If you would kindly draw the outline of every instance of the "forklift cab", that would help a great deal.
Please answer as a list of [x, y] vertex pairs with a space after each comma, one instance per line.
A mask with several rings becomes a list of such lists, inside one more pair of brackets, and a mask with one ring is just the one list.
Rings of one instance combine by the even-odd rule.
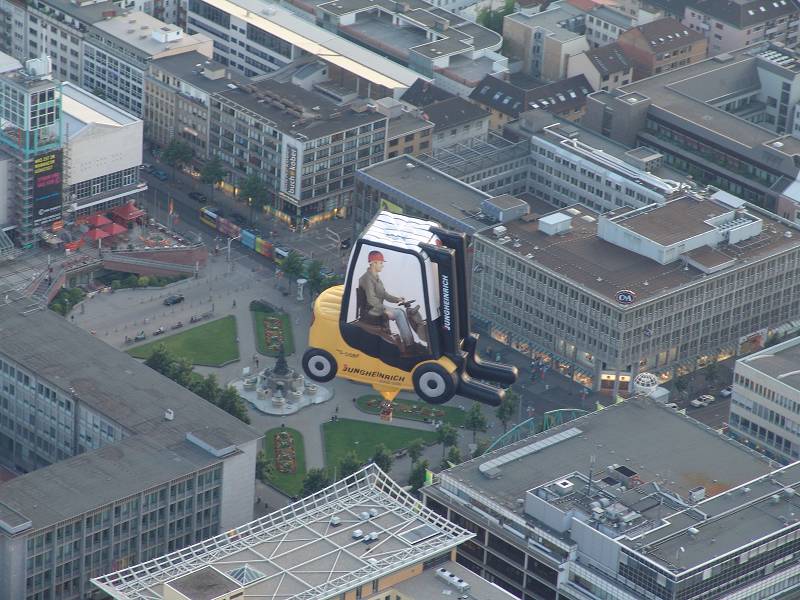
[[437, 223], [381, 211], [353, 245], [344, 285], [331, 287], [315, 300], [309, 347], [301, 360], [306, 374], [315, 381], [324, 382], [337, 376], [372, 385], [384, 397], [390, 415], [390, 403], [399, 391], [412, 390], [424, 401], [437, 404], [446, 402], [456, 394], [495, 406], [501, 402], [504, 391], [485, 382], [511, 385], [517, 378], [516, 367], [481, 361], [476, 352], [477, 335], [469, 331], [468, 289], [466, 261], [467, 244], [465, 235], [443, 229]]

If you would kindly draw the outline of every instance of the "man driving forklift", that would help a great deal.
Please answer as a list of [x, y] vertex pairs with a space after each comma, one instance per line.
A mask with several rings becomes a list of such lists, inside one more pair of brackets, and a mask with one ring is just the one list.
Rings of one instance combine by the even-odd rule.
[[405, 303], [405, 298], [391, 295], [387, 292], [379, 275], [383, 269], [385, 260], [383, 254], [378, 251], [371, 251], [368, 255], [368, 267], [365, 273], [359, 278], [359, 288], [363, 290], [366, 302], [366, 315], [362, 315], [362, 319], [369, 321], [376, 325], [380, 325], [384, 318], [394, 321], [397, 326], [401, 341], [405, 348], [413, 348], [415, 342], [411, 327], [406, 312], [402, 309], [385, 307], [383, 302], [390, 302], [400, 304]]

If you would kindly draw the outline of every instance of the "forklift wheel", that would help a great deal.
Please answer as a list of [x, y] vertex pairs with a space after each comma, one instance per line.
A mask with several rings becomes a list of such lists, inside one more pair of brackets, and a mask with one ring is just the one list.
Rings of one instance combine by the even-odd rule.
[[454, 373], [448, 372], [445, 368], [438, 364], [434, 363], [423, 365], [416, 369], [413, 375], [413, 381], [415, 393], [424, 401], [431, 404], [442, 404], [447, 402], [454, 396], [457, 387]]
[[302, 365], [305, 372], [311, 379], [317, 382], [324, 383], [333, 379], [336, 375], [338, 367], [335, 358], [329, 353], [320, 349], [311, 348], [306, 351], [302, 358]]

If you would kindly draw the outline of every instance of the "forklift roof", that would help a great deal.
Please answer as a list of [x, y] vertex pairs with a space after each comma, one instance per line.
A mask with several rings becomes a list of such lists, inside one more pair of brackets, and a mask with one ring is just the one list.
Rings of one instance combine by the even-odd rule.
[[391, 245], [400, 248], [421, 252], [420, 243], [435, 244], [438, 238], [432, 233], [431, 228], [440, 226], [435, 222], [396, 214], [386, 211], [381, 211], [362, 234], [362, 239], [366, 241], [373, 241]]

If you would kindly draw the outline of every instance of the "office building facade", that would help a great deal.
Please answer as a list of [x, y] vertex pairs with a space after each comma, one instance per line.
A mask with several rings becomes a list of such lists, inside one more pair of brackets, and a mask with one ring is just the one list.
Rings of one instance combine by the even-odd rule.
[[438, 481], [421, 489], [427, 507], [476, 535], [458, 548], [456, 561], [523, 600], [585, 600], [599, 598], [622, 600], [720, 600], [795, 597], [800, 590], [799, 569], [793, 558], [800, 535], [800, 522], [791, 515], [796, 507], [795, 489], [800, 480], [800, 463], [778, 469], [763, 456], [648, 398], [632, 398], [494, 451], [440, 473]]
[[267, 209], [294, 228], [304, 228], [317, 221], [345, 215], [349, 211], [356, 170], [384, 160], [386, 153], [387, 116], [366, 108], [340, 107], [321, 96], [289, 83], [267, 80], [258, 83], [244, 84], [214, 95], [211, 100], [210, 129], [210, 154], [218, 157], [230, 168], [232, 183], [238, 185], [250, 174], [263, 179], [273, 200]]
[[89, 578], [187, 546], [252, 519], [254, 495], [254, 468], [260, 435], [236, 419], [122, 353], [109, 350], [106, 345], [49, 311], [31, 311], [13, 302], [2, 307], [0, 334], [0, 459], [5, 467], [6, 480], [0, 485], [0, 597], [30, 600], [58, 599], [67, 600], [93, 597]]
[[[794, 338], [761, 350], [738, 360], [735, 365], [732, 396], [728, 421], [729, 434], [736, 439], [785, 464], [796, 461], [800, 456], [800, 392], [796, 372], [800, 338]], [[754, 339], [753, 350], [757, 349], [772, 341], [772, 332], [764, 330], [760, 338]]]
[[502, 227], [476, 234], [472, 285], [474, 317], [493, 337], [593, 389], [611, 393], [628, 390], [634, 377], [641, 371], [655, 372], [662, 382], [722, 359], [750, 351], [750, 340], [765, 328], [773, 328], [798, 318], [800, 304], [795, 295], [800, 254], [796, 228], [789, 222], [718, 191], [707, 196], [686, 195], [660, 205], [618, 209], [601, 215], [576, 205], [528, 222], [521, 220], [504, 223]]

